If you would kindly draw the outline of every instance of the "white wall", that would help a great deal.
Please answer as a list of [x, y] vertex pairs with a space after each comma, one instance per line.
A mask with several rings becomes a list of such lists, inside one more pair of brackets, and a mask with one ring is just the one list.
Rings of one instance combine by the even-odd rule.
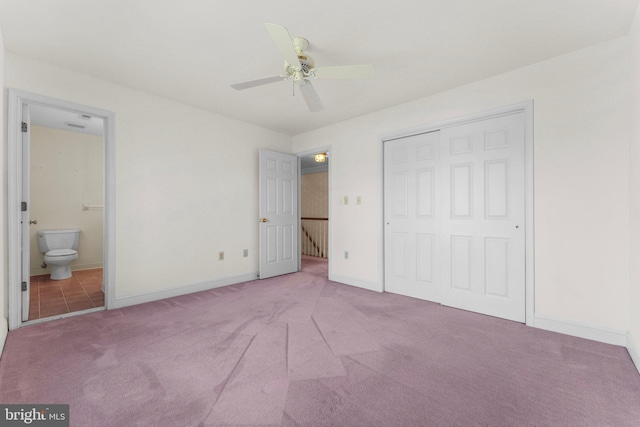
[[640, 372], [640, 8], [638, 8], [630, 34], [631, 46], [631, 69], [633, 102], [631, 112], [632, 133], [630, 155], [630, 168], [631, 172], [630, 189], [630, 199], [631, 203], [630, 216], [631, 223], [630, 232], [631, 241], [630, 262], [630, 295], [628, 299], [630, 316], [629, 339], [628, 347]]
[[44, 256], [39, 250], [37, 231], [51, 229], [77, 229], [81, 230], [77, 260], [72, 262], [71, 269], [76, 270], [102, 267], [103, 259], [103, 209], [83, 209], [83, 205], [103, 206], [104, 149], [102, 137], [75, 132], [32, 125], [30, 136], [30, 218], [39, 222], [30, 226], [30, 275], [50, 274], [50, 267], [45, 269], [41, 267]]
[[[458, 88], [294, 137], [293, 151], [301, 152], [331, 145], [333, 202], [330, 214], [333, 240], [330, 248], [332, 275], [358, 285], [375, 289], [382, 285], [381, 271], [376, 267], [382, 258], [381, 163], [380, 135], [400, 130], [490, 110], [534, 98], [535, 225], [535, 310], [537, 315], [620, 331], [628, 330], [629, 264], [629, 164], [627, 158], [629, 150], [628, 39], [621, 38]], [[342, 197], [362, 195], [362, 205], [343, 205]], [[346, 249], [351, 253], [349, 261], [340, 256]]]
[[[158, 291], [175, 287], [252, 274], [258, 271], [258, 205], [258, 148], [290, 152], [291, 139], [287, 136], [75, 72], [11, 53], [6, 53], [5, 86], [115, 112], [116, 142], [116, 298]], [[217, 261], [218, 251], [225, 251], [225, 261]], [[249, 258], [242, 258], [242, 249], [249, 249]]]

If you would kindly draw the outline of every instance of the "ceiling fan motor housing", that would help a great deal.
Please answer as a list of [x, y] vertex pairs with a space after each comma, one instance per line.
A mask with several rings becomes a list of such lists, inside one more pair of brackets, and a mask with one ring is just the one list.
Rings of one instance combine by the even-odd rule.
[[[305, 53], [299, 52], [297, 56], [302, 66], [302, 70], [305, 75], [308, 75], [310, 70], [315, 67], [315, 63], [312, 57]], [[295, 69], [292, 67], [285, 60], [284, 68], [286, 73], [289, 75], [295, 74]]]
[[[301, 65], [301, 70], [305, 76], [308, 76], [310, 71], [315, 65], [313, 58], [304, 52], [308, 48], [309, 44], [308, 40], [304, 38], [300, 37], [296, 37], [292, 39], [292, 43], [297, 54], [297, 57]], [[296, 70], [292, 67], [285, 60], [285, 72], [289, 75], [294, 75]]]

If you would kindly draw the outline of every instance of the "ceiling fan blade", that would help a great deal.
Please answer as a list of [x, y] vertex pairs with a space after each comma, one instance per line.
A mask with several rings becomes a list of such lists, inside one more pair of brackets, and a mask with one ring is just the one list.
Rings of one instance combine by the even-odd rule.
[[271, 37], [286, 61], [291, 67], [300, 69], [302, 66], [298, 58], [297, 53], [294, 47], [288, 30], [283, 26], [277, 24], [265, 23], [265, 26]]
[[287, 77], [283, 76], [273, 76], [259, 79], [257, 79], [229, 85], [233, 88], [237, 90], [241, 90], [258, 86], [275, 82], [284, 80]]
[[344, 66], [322, 67], [311, 70], [311, 74], [315, 75], [317, 78], [326, 79], [369, 79], [374, 77], [375, 73], [375, 69], [374, 65], [368, 64], [363, 65], [352, 65]]
[[299, 81], [298, 86], [308, 107], [311, 112], [316, 112], [325, 109], [319, 97], [312, 84], [308, 80], [304, 80], [300, 82]]

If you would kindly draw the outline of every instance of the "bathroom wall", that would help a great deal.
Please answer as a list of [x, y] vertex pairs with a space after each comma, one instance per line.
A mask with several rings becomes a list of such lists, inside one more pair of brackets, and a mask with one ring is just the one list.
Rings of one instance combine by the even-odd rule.
[[[4, 86], [115, 112], [115, 229], [115, 306], [134, 304], [162, 293], [219, 283], [255, 278], [258, 268], [258, 154], [260, 148], [291, 153], [291, 137], [206, 111], [13, 53], [6, 53]], [[219, 251], [225, 251], [225, 261], [218, 261]], [[243, 257], [243, 249], [248, 249], [249, 257]]]
[[44, 255], [40, 252], [36, 232], [40, 230], [53, 229], [80, 229], [79, 256], [71, 265], [73, 270], [103, 267], [103, 209], [83, 210], [83, 205], [103, 206], [103, 137], [33, 125], [31, 129], [31, 183], [30, 187], [31, 219], [39, 222], [30, 228], [31, 275], [50, 273], [50, 268], [41, 268]]
[[[372, 289], [381, 289], [383, 278], [380, 266], [383, 250], [382, 227], [382, 156], [380, 136], [404, 129], [478, 113], [528, 100], [534, 99], [535, 297], [535, 315], [579, 327], [588, 325], [623, 337], [629, 327], [629, 110], [628, 39], [624, 37], [424, 98], [293, 137], [293, 152], [307, 152], [330, 145], [332, 156], [331, 183], [333, 202], [331, 206], [332, 241], [331, 252], [332, 279]], [[362, 196], [362, 206], [342, 203], [343, 196], [354, 197]], [[349, 260], [338, 255], [349, 249]]]

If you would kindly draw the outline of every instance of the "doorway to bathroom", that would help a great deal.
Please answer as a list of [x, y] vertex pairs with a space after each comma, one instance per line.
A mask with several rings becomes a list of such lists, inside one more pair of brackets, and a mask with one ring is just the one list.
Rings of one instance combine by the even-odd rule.
[[[86, 113], [74, 113], [39, 105], [30, 105], [29, 110], [30, 124], [27, 129], [29, 140], [29, 165], [29, 248], [30, 268], [28, 321], [46, 318], [104, 306], [103, 277], [103, 245], [104, 155], [103, 140], [104, 128], [103, 119]], [[67, 239], [72, 245], [77, 241], [77, 248], [66, 248], [64, 244], [47, 247], [47, 243], [52, 237], [78, 235], [77, 239]], [[64, 254], [60, 256], [50, 255], [53, 251]], [[66, 230], [62, 234], [56, 230]]]
[[[8, 190], [9, 328], [14, 329], [25, 324], [55, 319], [104, 309], [110, 305], [113, 289], [114, 263], [112, 251], [114, 238], [113, 217], [114, 181], [114, 114], [107, 111], [16, 90], [9, 89], [8, 150]], [[66, 234], [76, 236], [70, 243], [60, 244], [55, 240]]]

